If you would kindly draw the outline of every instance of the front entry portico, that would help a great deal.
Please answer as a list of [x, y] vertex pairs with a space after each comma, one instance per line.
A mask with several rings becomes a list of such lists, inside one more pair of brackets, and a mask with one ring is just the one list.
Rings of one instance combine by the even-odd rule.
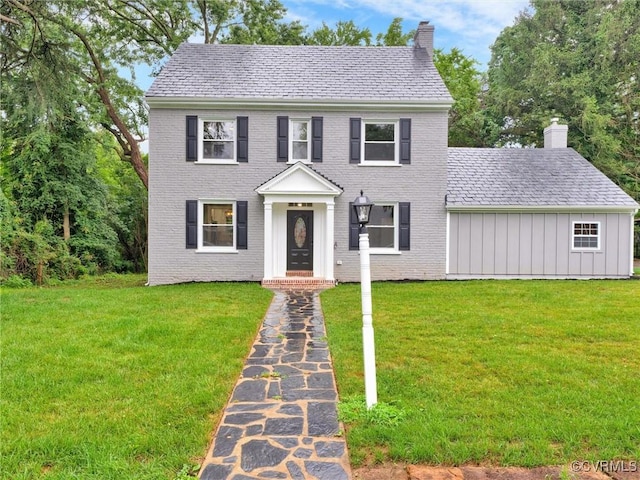
[[341, 188], [302, 162], [298, 162], [260, 186], [255, 191], [264, 198], [264, 281], [274, 280], [287, 278], [287, 272], [293, 273], [308, 270], [314, 279], [330, 282], [334, 282], [334, 198], [342, 193]]

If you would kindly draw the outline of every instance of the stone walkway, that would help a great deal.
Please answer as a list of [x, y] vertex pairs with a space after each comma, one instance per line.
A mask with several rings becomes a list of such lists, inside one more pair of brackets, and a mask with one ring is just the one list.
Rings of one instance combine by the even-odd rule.
[[294, 479], [349, 480], [351, 476], [347, 448], [337, 416], [337, 393], [318, 293], [311, 291], [277, 291], [247, 360], [242, 375], [234, 389], [200, 473], [201, 480]]

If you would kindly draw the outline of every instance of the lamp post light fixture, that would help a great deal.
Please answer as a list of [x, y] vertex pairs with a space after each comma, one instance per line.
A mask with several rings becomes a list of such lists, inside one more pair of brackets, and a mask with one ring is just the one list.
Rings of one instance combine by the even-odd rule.
[[367, 410], [377, 403], [376, 369], [375, 360], [374, 332], [372, 318], [371, 272], [370, 267], [369, 236], [365, 226], [369, 221], [370, 213], [374, 204], [361, 191], [359, 196], [353, 201], [353, 207], [360, 226], [359, 237], [359, 245], [361, 272], [361, 285], [363, 349], [364, 363], [365, 390]]

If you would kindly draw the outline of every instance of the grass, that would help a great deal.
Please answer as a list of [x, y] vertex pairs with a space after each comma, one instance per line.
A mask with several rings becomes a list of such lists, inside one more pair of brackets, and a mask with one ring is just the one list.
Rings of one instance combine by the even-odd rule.
[[144, 277], [126, 276], [65, 283], [51, 288], [3, 289], [2, 293], [0, 450], [2, 457], [1, 479], [172, 479], [185, 476], [206, 452], [211, 433], [234, 385], [272, 294], [255, 284], [190, 284], [161, 287], [143, 287]]
[[[640, 451], [640, 281], [482, 281], [373, 284], [373, 314], [376, 343], [378, 400], [402, 413], [393, 425], [357, 415], [345, 419], [351, 459], [355, 466], [386, 461], [454, 465], [477, 464], [532, 466], [564, 464], [574, 460], [638, 460]], [[342, 285], [321, 295], [340, 396], [348, 404], [364, 392], [360, 316], [360, 287], [356, 285]]]

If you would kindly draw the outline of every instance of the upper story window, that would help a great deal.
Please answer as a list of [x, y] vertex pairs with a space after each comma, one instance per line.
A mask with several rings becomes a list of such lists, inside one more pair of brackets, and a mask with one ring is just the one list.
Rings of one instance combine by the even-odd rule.
[[207, 164], [234, 164], [248, 162], [249, 138], [248, 117], [242, 115], [232, 119], [211, 118], [206, 116], [200, 117], [193, 115], [186, 115], [186, 161]]
[[323, 142], [323, 117], [299, 118], [290, 118], [287, 116], [277, 116], [276, 121], [277, 135], [276, 133], [277, 147], [277, 161], [281, 162], [294, 163], [299, 161], [308, 162], [322, 162]]
[[573, 250], [600, 250], [600, 222], [573, 222], [573, 230], [572, 234], [573, 242]]
[[227, 120], [222, 121], [216, 120], [212, 121], [206, 120], [202, 120], [202, 160], [235, 160], [236, 122]]
[[363, 147], [364, 149], [363, 162], [397, 162], [397, 122], [373, 122], [365, 121], [363, 124]]
[[291, 145], [289, 150], [290, 156], [289, 161], [293, 162], [302, 161], [310, 161], [310, 156], [311, 144], [309, 140], [310, 128], [310, 124], [309, 120], [290, 120], [290, 133], [291, 131], [290, 139]]
[[395, 120], [378, 120], [355, 118], [350, 118], [350, 135], [349, 162], [362, 165], [380, 165], [385, 166], [405, 164], [411, 164], [411, 118], [402, 118]]
[[201, 127], [200, 131], [201, 135], [202, 155], [199, 161], [222, 161], [235, 162], [235, 152], [236, 128], [235, 121], [231, 120], [205, 120], [201, 120]]

